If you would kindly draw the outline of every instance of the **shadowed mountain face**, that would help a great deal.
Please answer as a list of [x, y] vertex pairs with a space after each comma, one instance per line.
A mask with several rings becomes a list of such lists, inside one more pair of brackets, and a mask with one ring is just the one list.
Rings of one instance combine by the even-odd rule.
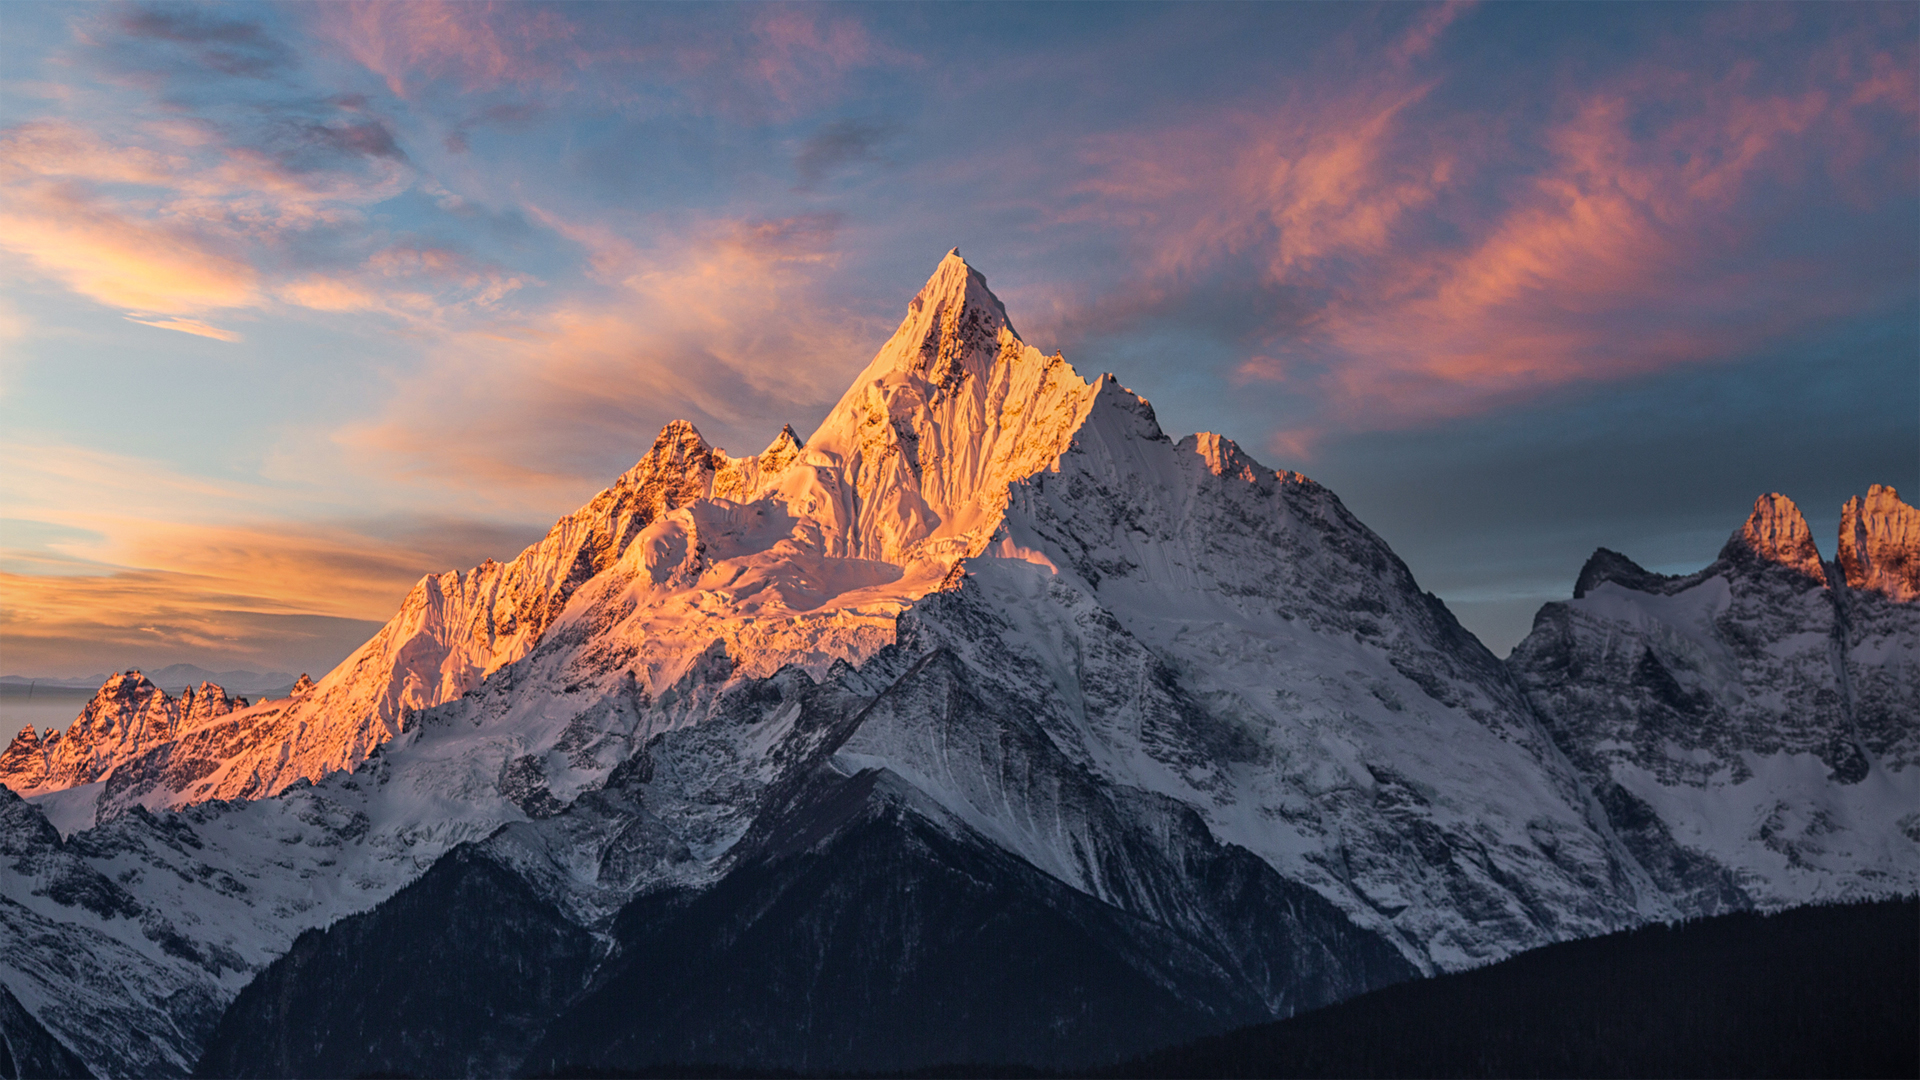
[[594, 941], [512, 873], [463, 846], [441, 858], [426, 874], [368, 915], [352, 917], [324, 931], [308, 931], [235, 1001], [209, 1039], [196, 1073], [205, 1076], [345, 1076], [381, 1072], [421, 1076], [500, 1076], [512, 1069], [532, 1036], [544, 1027], [554, 1003], [578, 993], [595, 953]]
[[1689, 913], [1799, 903], [1909, 882], [1920, 821], [1920, 608], [1920, 575], [1908, 557], [1916, 512], [1878, 485], [1868, 500], [1851, 500], [1843, 515], [1839, 564], [1823, 564], [1799, 510], [1782, 495], [1763, 496], [1711, 566], [1683, 578], [1649, 574], [1618, 553], [1601, 550], [1583, 568], [1573, 601], [1546, 606], [1508, 662], [1535, 712], [1590, 785], [1614, 830], [1665, 890], [1686, 898]]
[[[428, 578], [356, 658], [291, 697], [150, 729], [125, 723], [94, 781], [0, 804], [13, 872], [0, 877], [0, 974], [24, 1009], [95, 1071], [114, 1075], [407, 1073], [486, 1076], [519, 1069], [658, 1068], [676, 1061], [887, 1071], [958, 1060], [1088, 1065], [1192, 1035], [1285, 1016], [1413, 975], [1475, 967], [1547, 944], [1703, 912], [1909, 890], [1920, 884], [1920, 835], [1888, 808], [1914, 804], [1911, 604], [1882, 587], [1902, 563], [1885, 492], [1853, 516], [1860, 589], [1828, 572], [1790, 501], [1769, 497], [1708, 572], [1674, 580], [1598, 558], [1511, 669], [1490, 655], [1331, 492], [1302, 475], [1266, 469], [1219, 435], [1168, 438], [1144, 398], [1023, 345], [982, 277], [954, 253], [941, 263], [895, 333], [809, 441], [784, 430], [762, 454], [734, 459], [682, 422], [669, 425], [638, 465], [514, 561]], [[47, 819], [97, 822], [62, 839]]]
[[93, 1075], [79, 1058], [41, 1025], [4, 987], [0, 985], [0, 1078], [7, 1080], [39, 1080], [43, 1078], [79, 1078], [90, 1080]]
[[[889, 1071], [960, 1061], [1086, 1066], [1260, 1018], [1328, 1002], [1417, 973], [1386, 940], [1356, 927], [1338, 908], [1241, 849], [1217, 845], [1188, 813], [1167, 836], [1143, 835], [1135, 822], [1111, 816], [1093, 839], [1102, 853], [1188, 908], [1177, 921], [1144, 917], [1071, 888], [994, 844], [888, 771], [837, 772], [816, 752], [816, 765], [776, 787], [713, 888], [657, 891], [628, 903], [611, 921], [612, 950], [585, 981], [584, 952], [562, 933], [570, 925], [505, 868], [517, 847], [507, 838], [448, 854], [421, 880], [371, 912], [303, 937], [239, 996], [211, 1041], [200, 1074], [296, 1076], [350, 1071], [485, 1076], [502, 1070], [631, 1069], [700, 1061], [734, 1067]], [[882, 696], [891, 706], [919, 709], [966, 692], [950, 655], [933, 653]], [[1076, 797], [1097, 803], [1104, 795], [1088, 785]], [[870, 706], [850, 726], [876, 719]]]

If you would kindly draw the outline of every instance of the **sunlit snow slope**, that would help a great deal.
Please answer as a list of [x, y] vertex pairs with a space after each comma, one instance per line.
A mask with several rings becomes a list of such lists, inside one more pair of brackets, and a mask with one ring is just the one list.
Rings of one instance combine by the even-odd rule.
[[[1538, 945], [1667, 917], [1920, 885], [1920, 830], [1887, 808], [1913, 804], [1916, 643], [1912, 512], [1884, 488], [1850, 511], [1840, 570], [1824, 565], [1790, 502], [1766, 498], [1714, 568], [1676, 582], [1598, 554], [1571, 604], [1550, 607], [1509, 671], [1327, 489], [1296, 473], [1268, 470], [1220, 435], [1168, 439], [1142, 397], [1024, 345], [982, 277], [953, 252], [914, 299], [902, 324], [806, 444], [784, 430], [761, 455], [734, 459], [676, 421], [622, 478], [512, 561], [423, 579], [390, 623], [336, 670], [287, 699], [227, 710], [148, 703], [136, 675], [120, 676], [65, 734], [22, 733], [4, 755], [0, 847], [0, 979], [36, 1021], [104, 1075], [177, 1075], [193, 1068], [229, 1001], [259, 975], [214, 1041], [229, 1071], [376, 1073], [510, 1070], [544, 1052], [550, 1066], [637, 1067], [631, 1053], [692, 1054], [738, 1010], [768, 1019], [748, 1066], [889, 1070], [935, 1063], [909, 1056], [849, 1057], [826, 1043], [782, 1041], [800, 965], [832, 962], [851, 987], [887, 972], [936, 988], [970, 976], [921, 946], [945, 933], [880, 935], [836, 955], [817, 925], [765, 912], [887, 911], [902, 924], [1020, 910], [1002, 942], [1038, 933], [1137, 992], [1112, 1015], [1144, 1016], [1127, 1039], [1181, 1038], [1334, 1000], [1404, 973], [1459, 969]], [[517, 1000], [513, 1025], [426, 1053], [404, 1032], [427, 1021], [386, 996], [415, 975], [408, 953], [363, 957], [354, 942], [405, 942], [432, 963], [466, 949], [473, 979], [520, 964], [485, 942], [438, 941], [454, 927], [518, 926], [525, 940], [623, 942], [611, 952], [554, 947], [602, 985], [650, 995], [648, 968], [594, 969], [696, 933], [695, 914], [717, 926], [745, 918], [795, 951], [688, 960], [687, 993], [723, 1003], [697, 1015], [613, 1010], [643, 1026], [574, 1060], [543, 1031], [595, 1030], [593, 1000]], [[1068, 1065], [1119, 1036], [1034, 1000], [1012, 1036], [953, 1029], [965, 1053]], [[868, 894], [880, 864], [912, 881], [968, 883], [941, 898]], [[761, 965], [747, 986], [699, 982], [741, 963]], [[832, 900], [781, 906], [796, 881]]]

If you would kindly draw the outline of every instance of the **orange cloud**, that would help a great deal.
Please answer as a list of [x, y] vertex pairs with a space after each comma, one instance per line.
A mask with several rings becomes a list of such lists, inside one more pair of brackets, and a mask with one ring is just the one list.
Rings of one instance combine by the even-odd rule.
[[835, 218], [810, 216], [772, 221], [714, 220], [644, 248], [606, 222], [575, 223], [533, 207], [532, 216], [584, 246], [606, 292], [598, 297], [576, 296], [519, 319], [455, 330], [434, 346], [429, 363], [397, 388], [385, 418], [340, 432], [342, 444], [393, 471], [494, 491], [589, 493], [639, 456], [667, 419], [690, 418], [711, 438], [737, 453], [756, 452], [787, 421], [803, 424], [826, 409], [887, 331], [848, 314], [821, 294], [820, 274], [832, 266]]
[[160, 318], [131, 313], [123, 317], [132, 322], [161, 329], [167, 329], [230, 343], [241, 341], [241, 336], [236, 332], [213, 326], [198, 320], [178, 317]]
[[148, 572], [123, 571], [99, 576], [54, 576], [0, 572], [0, 638], [6, 640], [5, 673], [46, 676], [80, 676], [137, 665], [153, 669], [176, 661], [258, 669], [311, 669], [318, 675], [377, 630], [378, 623], [285, 612], [262, 612], [251, 598], [223, 596], [190, 576]]
[[275, 295], [289, 303], [321, 312], [379, 312], [410, 322], [439, 324], [450, 318], [488, 308], [535, 279], [528, 276], [512, 274], [448, 248], [398, 244], [379, 249], [357, 267], [342, 271], [309, 274], [281, 285]]
[[[11, 442], [0, 445], [9, 468], [0, 474], [0, 501], [9, 509], [0, 544], [0, 626], [9, 672], [44, 673], [81, 663], [88, 671], [217, 655], [242, 665], [331, 664], [390, 616], [421, 574], [474, 565], [486, 557], [510, 558], [541, 530], [411, 514], [403, 526], [344, 516], [352, 507], [345, 497], [300, 499], [283, 486], [213, 480], [183, 474], [141, 459], [65, 446]], [[337, 517], [290, 521], [278, 518], [289, 500], [306, 502], [317, 516], [331, 507]]]
[[[532, 281], [442, 246], [392, 243], [355, 264], [306, 271], [284, 258], [285, 249], [312, 230], [356, 222], [366, 206], [399, 193], [409, 181], [405, 164], [389, 154], [350, 148], [341, 167], [294, 169], [253, 148], [227, 145], [194, 122], [170, 119], [111, 137], [68, 122], [37, 122], [0, 131], [0, 245], [25, 257], [26, 264], [81, 295], [124, 311], [135, 322], [231, 342], [239, 335], [204, 319], [206, 313], [289, 305], [325, 312], [377, 312], [407, 323], [433, 323], [489, 307]], [[322, 142], [343, 136], [329, 128]]]
[[26, 256], [40, 269], [82, 295], [113, 307], [179, 312], [194, 312], [248, 306], [258, 301], [257, 275], [249, 264], [220, 251], [187, 229], [124, 214], [110, 203], [69, 182], [14, 184], [0, 200], [0, 244]]

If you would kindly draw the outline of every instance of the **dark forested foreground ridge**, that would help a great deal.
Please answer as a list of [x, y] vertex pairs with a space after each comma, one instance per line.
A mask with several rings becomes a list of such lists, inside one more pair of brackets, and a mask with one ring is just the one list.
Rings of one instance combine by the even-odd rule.
[[1393, 986], [1290, 1019], [1243, 1029], [1156, 1054], [1096, 1075], [1125, 1077], [1913, 1077], [1920, 1074], [1920, 900], [1794, 909], [1771, 917], [1742, 912], [1671, 927], [1659, 925], [1542, 948], [1486, 968]]
[[[889, 1073], [778, 1067], [762, 1057], [758, 1065], [672, 1064], [659, 1060], [626, 1069], [609, 1063], [604, 1050], [628, 1027], [606, 1010], [576, 1009], [572, 1023], [597, 1018], [604, 1030], [588, 1033], [557, 1023], [521, 1072], [550, 1077], [772, 1077], [900, 1075], [922, 1077], [1912, 1077], [1920, 1074], [1920, 901], [1910, 899], [1790, 910], [1774, 915], [1735, 913], [1671, 927], [1659, 925], [1542, 948], [1475, 971], [1402, 983], [1283, 1021], [1248, 1027], [1135, 1059], [1121, 1066], [1064, 1074], [1020, 1065], [951, 1065]], [[836, 1034], [854, 1044], [868, 1037], [857, 1022]], [[559, 1065], [576, 1037], [585, 1062]], [[441, 1036], [419, 1029], [410, 1038], [433, 1043]], [[504, 978], [490, 987], [497, 996], [512, 983]], [[501, 1003], [488, 999], [479, 1011], [491, 1013]], [[202, 1075], [221, 1074], [202, 1062]]]
[[[1286, 986], [1309, 1008], [1416, 974], [1381, 938], [1359, 930], [1327, 901], [1237, 849], [1209, 843], [1196, 824], [1181, 857], [1215, 889], [1187, 900], [1191, 920], [1215, 928], [1213, 940], [1161, 926], [1074, 891], [958, 827], [913, 813], [901, 786], [870, 772], [847, 778], [817, 777], [744, 844], [754, 855], [711, 890], [654, 892], [627, 905], [610, 928], [615, 949], [595, 967], [593, 938], [478, 848], [463, 845], [377, 909], [304, 934], [240, 994], [211, 1034], [198, 1076], [493, 1076], [532, 1072], [679, 1072], [678, 1062], [707, 1062], [706, 1071], [908, 1072], [957, 1061], [1016, 1062], [1065, 1069], [1112, 1061], [1273, 1016], [1258, 987]], [[1154, 853], [1139, 842], [1127, 855], [1145, 866]]]
[[[1920, 901], [1910, 899], [1792, 910], [1769, 916], [1741, 912], [1670, 927], [1659, 925], [1542, 948], [1482, 969], [1400, 984], [1281, 1022], [1251, 1026], [1078, 1077], [1907, 1077], [1920, 1076]], [[710, 1067], [659, 1068], [630, 1073], [594, 1069], [555, 1070], [555, 1076], [800, 1076], [800, 1072], [736, 1072]], [[917, 1071], [916, 1076], [1059, 1076], [1028, 1070], [960, 1067]]]

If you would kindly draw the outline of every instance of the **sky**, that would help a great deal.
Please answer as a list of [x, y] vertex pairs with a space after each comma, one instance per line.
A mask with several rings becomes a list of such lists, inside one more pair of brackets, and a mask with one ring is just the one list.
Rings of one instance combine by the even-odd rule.
[[1920, 496], [1920, 6], [1909, 4], [1200, 5], [50, 4], [0, 4], [0, 673], [66, 677], [169, 664], [322, 673], [373, 633], [420, 575], [510, 557], [634, 462], [675, 417], [735, 454], [758, 452], [786, 422], [808, 433], [893, 329], [912, 295], [951, 246], [987, 275], [1026, 341], [1147, 396], [1168, 432], [1220, 431], [1265, 463], [1325, 482], [1499, 655], [1602, 545], [1668, 573], [1704, 567], [1764, 491], [1799, 502], [1830, 559], [1842, 501], [1880, 482]]

